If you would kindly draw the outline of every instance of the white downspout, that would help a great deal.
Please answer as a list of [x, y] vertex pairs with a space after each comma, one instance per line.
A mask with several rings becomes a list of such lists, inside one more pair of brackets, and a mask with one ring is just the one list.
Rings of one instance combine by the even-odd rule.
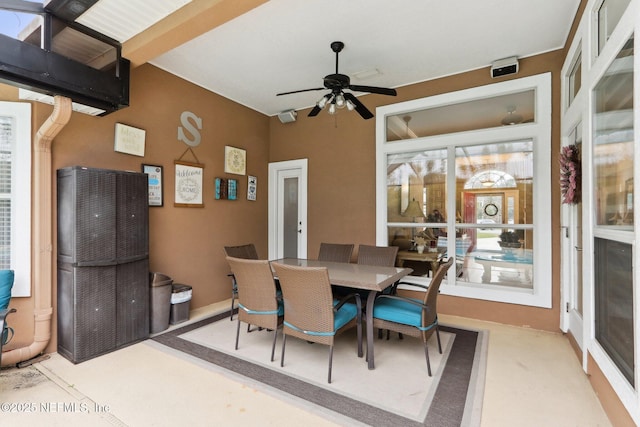
[[70, 120], [72, 109], [71, 99], [61, 96], [54, 96], [54, 108], [51, 115], [39, 129], [34, 140], [34, 202], [33, 211], [35, 215], [33, 248], [34, 252], [34, 337], [31, 345], [11, 350], [2, 354], [2, 366], [13, 365], [32, 358], [42, 353], [50, 341], [53, 308], [52, 303], [53, 248], [52, 235], [52, 165], [51, 146], [54, 138]]

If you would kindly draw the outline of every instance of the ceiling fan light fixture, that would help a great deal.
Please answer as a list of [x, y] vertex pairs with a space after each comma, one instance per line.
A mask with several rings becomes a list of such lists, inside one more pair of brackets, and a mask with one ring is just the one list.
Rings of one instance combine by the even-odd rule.
[[[295, 94], [297, 93], [327, 89], [331, 91], [319, 100], [309, 113], [308, 117], [316, 117], [329, 103], [329, 114], [336, 114], [336, 110], [346, 107], [350, 111], [354, 110], [365, 120], [373, 118], [375, 116], [348, 90], [352, 91], [393, 96], [397, 95], [396, 89], [380, 87], [361, 85], [353, 85], [349, 76], [344, 74], [339, 73], [338, 61], [340, 53], [344, 47], [344, 42], [336, 41], [331, 43], [331, 48], [335, 55], [335, 73], [327, 75], [323, 78], [324, 87], [312, 88], [279, 93], [275, 96]], [[371, 75], [379, 74], [379, 70], [375, 70]]]
[[326, 105], [328, 101], [328, 97], [327, 96], [323, 96], [316, 104], [318, 108], [323, 109]]
[[353, 111], [355, 109], [355, 105], [349, 100], [346, 101], [346, 106], [348, 110], [349, 111]]

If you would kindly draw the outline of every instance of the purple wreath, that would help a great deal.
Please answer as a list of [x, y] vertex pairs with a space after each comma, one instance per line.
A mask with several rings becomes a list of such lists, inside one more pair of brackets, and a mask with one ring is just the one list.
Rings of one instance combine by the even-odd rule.
[[581, 163], [579, 147], [576, 145], [569, 145], [562, 148], [560, 156], [560, 183], [562, 195], [562, 202], [568, 204], [576, 204], [581, 202]]

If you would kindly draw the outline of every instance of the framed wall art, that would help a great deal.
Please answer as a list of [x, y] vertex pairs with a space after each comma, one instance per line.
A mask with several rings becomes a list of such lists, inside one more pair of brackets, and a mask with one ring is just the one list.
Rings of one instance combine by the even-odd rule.
[[215, 181], [215, 200], [237, 200], [237, 194], [238, 184], [236, 179], [216, 178]]
[[204, 207], [202, 192], [203, 188], [203, 175], [204, 165], [197, 163], [193, 163], [175, 160], [175, 199], [174, 206], [179, 207]]
[[246, 175], [246, 150], [229, 146], [225, 146], [225, 166], [224, 170], [226, 174], [227, 173], [242, 175]]
[[158, 165], [142, 164], [142, 172], [148, 174], [148, 185], [149, 201], [148, 203], [149, 207], [163, 207], [163, 167]]
[[247, 196], [247, 200], [254, 201], [256, 200], [257, 194], [257, 178], [254, 176], [249, 175], [248, 177]]
[[119, 123], [115, 123], [114, 151], [144, 157], [145, 147], [145, 139], [146, 131], [142, 129], [137, 128]]

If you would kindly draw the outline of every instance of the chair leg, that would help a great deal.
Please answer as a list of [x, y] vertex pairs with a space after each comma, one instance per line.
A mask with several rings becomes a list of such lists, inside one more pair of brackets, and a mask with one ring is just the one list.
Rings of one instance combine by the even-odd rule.
[[239, 349], [238, 348], [239, 339], [240, 325], [241, 322], [239, 318], [238, 317], [237, 324], [237, 331], [236, 335], [235, 350]]
[[274, 360], [275, 350], [277, 338], [278, 328], [276, 327], [274, 331], [274, 337], [272, 346], [271, 361], [272, 363]]
[[230, 321], [233, 321], [234, 308], [235, 298], [235, 292], [232, 292], [232, 297], [230, 313]]
[[286, 335], [283, 330], [283, 339], [282, 346], [281, 363], [281, 367], [283, 367], [284, 361], [285, 352], [286, 340]]
[[441, 353], [442, 355], [441, 338], [440, 340], [439, 328], [437, 324], [436, 326], [436, 333], [438, 345], [440, 355]]
[[363, 336], [362, 326], [361, 319], [357, 324], [357, 336], [358, 344], [357, 342], [358, 347], [357, 352], [358, 357], [363, 357], [363, 340], [362, 336]]
[[329, 385], [331, 383], [332, 365], [333, 347], [333, 345], [330, 346], [329, 354], [329, 358], [328, 375], [328, 381]]
[[424, 346], [426, 359], [428, 371], [428, 375], [431, 377], [432, 375], [429, 355], [427, 343], [425, 341]]

